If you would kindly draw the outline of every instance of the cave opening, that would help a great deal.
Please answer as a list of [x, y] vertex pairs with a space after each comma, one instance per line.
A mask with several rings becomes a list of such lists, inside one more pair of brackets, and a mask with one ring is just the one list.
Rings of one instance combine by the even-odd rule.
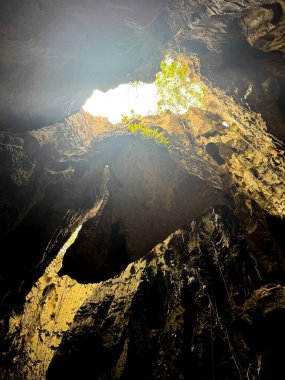
[[161, 63], [161, 71], [155, 74], [156, 80], [151, 83], [145, 83], [141, 81], [135, 81], [128, 83], [122, 84], [105, 92], [95, 89], [90, 98], [87, 99], [83, 106], [83, 110], [94, 116], [106, 117], [111, 123], [116, 124], [120, 123], [124, 117], [130, 118], [135, 115], [142, 117], [151, 115], [155, 115], [166, 110], [173, 112], [180, 115], [186, 113], [189, 108], [193, 106], [203, 108], [204, 89], [200, 83], [192, 83], [186, 64], [182, 61], [174, 57], [173, 52], [168, 52], [163, 59]]
[[156, 87], [154, 83], [133, 82], [128, 84], [122, 84], [117, 87], [106, 92], [103, 92], [99, 90], [95, 90], [90, 98], [89, 97], [83, 106], [84, 110], [95, 116], [107, 117], [109, 121], [115, 124], [119, 123], [122, 119], [123, 115], [130, 117], [132, 109], [137, 114], [143, 116], [154, 114], [157, 112], [157, 100], [158, 102]]

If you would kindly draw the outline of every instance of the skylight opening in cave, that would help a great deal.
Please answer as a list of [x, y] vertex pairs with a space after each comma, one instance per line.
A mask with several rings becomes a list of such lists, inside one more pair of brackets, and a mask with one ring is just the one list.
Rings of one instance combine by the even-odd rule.
[[140, 82], [135, 83], [122, 84], [117, 87], [106, 92], [103, 92], [99, 90], [95, 90], [90, 98], [86, 102], [83, 107], [83, 109], [94, 116], [100, 116], [108, 118], [109, 121], [114, 124], [119, 123], [122, 119], [122, 115], [128, 116], [132, 115], [131, 111], [133, 110], [135, 114], [143, 116], [154, 114], [157, 112], [157, 104], [158, 100], [157, 91], [157, 86], [153, 83], [149, 84]]
[[148, 84], [138, 81], [132, 82], [128, 84], [122, 84], [115, 88], [105, 92], [96, 89], [83, 106], [83, 109], [94, 116], [99, 116], [106, 117], [111, 123], [116, 124], [122, 121], [122, 116], [134, 117], [133, 115], [147, 116], [156, 114], [167, 109], [176, 114], [185, 114], [190, 107], [204, 108], [204, 88], [198, 83], [192, 82], [189, 76], [187, 65], [168, 56], [161, 62], [161, 71], [156, 74], [156, 82]]

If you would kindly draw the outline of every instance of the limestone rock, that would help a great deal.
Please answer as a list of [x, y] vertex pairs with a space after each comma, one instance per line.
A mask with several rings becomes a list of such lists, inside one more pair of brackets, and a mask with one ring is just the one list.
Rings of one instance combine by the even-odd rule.
[[[223, 208], [216, 208], [202, 217], [182, 227], [153, 249], [148, 256], [130, 265], [120, 276], [100, 284], [78, 312], [71, 328], [65, 335], [48, 371], [47, 379], [51, 380], [65, 375], [72, 379], [94, 377], [98, 379], [117, 379], [142, 378], [157, 379], [196, 378], [211, 379], [212, 377], [224, 379], [256, 378], [259, 374], [263, 378], [267, 378], [263, 369], [259, 367], [260, 360], [267, 360], [267, 369], [277, 374], [282, 365], [267, 355], [266, 347], [261, 340], [258, 350], [254, 344], [258, 335], [252, 334], [251, 340], [241, 317], [240, 308], [249, 315], [260, 313], [265, 319], [267, 314], [284, 307], [284, 291], [282, 286], [270, 287], [254, 291], [269, 280], [268, 273], [264, 272], [260, 275], [261, 256], [253, 257], [248, 241], [253, 237], [243, 234], [234, 216]], [[272, 345], [275, 353], [279, 346], [273, 338]], [[279, 261], [277, 248], [275, 259]], [[256, 307], [254, 302], [259, 302]]]

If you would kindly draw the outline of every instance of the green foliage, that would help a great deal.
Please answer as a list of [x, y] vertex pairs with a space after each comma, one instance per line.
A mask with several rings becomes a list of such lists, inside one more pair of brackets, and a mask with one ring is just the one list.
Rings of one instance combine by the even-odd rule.
[[145, 126], [140, 122], [134, 124], [130, 123], [128, 125], [128, 129], [133, 133], [137, 133], [137, 132], [141, 135], [146, 138], [154, 139], [156, 143], [167, 145], [165, 146], [170, 147], [170, 143], [169, 138], [164, 136], [163, 132], [159, 132], [158, 128], [154, 129], [151, 128], [147, 126]]
[[171, 148], [171, 144], [169, 138], [164, 135], [162, 131], [160, 133], [158, 128], [154, 129], [148, 126], [143, 125], [141, 121], [141, 117], [140, 115], [136, 115], [134, 111], [132, 109], [131, 112], [131, 116], [130, 120], [127, 116], [122, 115], [122, 122], [126, 124], [131, 133], [138, 134], [148, 139], [153, 139], [156, 143], [166, 145], [169, 150]]
[[[204, 101], [204, 95], [205, 89], [199, 83], [195, 83], [191, 81], [187, 64], [181, 61], [175, 60], [168, 55], [161, 63], [161, 70], [156, 76], [156, 80], [155, 84], [157, 88], [157, 93], [159, 100], [157, 105], [158, 107], [158, 113], [166, 109], [167, 109], [176, 114], [185, 113], [191, 105], [205, 110]], [[165, 145], [169, 148], [171, 148], [171, 144], [168, 137], [165, 136], [163, 132], [159, 132], [158, 128], [154, 129], [148, 126], [143, 125], [141, 121], [142, 117], [136, 114], [134, 110], [130, 110], [131, 115], [130, 117], [122, 115], [122, 122], [127, 126], [131, 133], [135, 133], [139, 134], [145, 138], [152, 138], [156, 143]], [[143, 82], [135, 81], [129, 84], [137, 89]]]
[[204, 109], [204, 103], [203, 101], [205, 89], [197, 83], [193, 83], [189, 77], [186, 63], [175, 60], [169, 56], [166, 57], [161, 64], [161, 72], [157, 73], [155, 82], [158, 90], [158, 95], [159, 99], [158, 104], [158, 110], [161, 111], [167, 109], [176, 114], [185, 113], [191, 105], [192, 106]]

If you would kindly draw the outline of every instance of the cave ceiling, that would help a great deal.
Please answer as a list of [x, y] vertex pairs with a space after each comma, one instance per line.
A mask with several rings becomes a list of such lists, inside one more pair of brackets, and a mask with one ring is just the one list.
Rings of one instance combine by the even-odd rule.
[[[239, 378], [270, 380], [276, 376], [282, 361], [276, 348], [281, 340], [273, 326], [284, 322], [284, 260], [285, 174], [284, 155], [285, 127], [285, 1], [246, 0], [232, 1], [216, 0], [118, 0], [0, 0], [0, 333], [0, 379], [9, 380], [43, 378], [56, 350], [56, 354], [48, 373], [49, 379], [56, 379], [68, 364], [70, 379], [92, 369], [93, 357], [97, 355], [103, 360], [94, 371], [98, 379], [133, 378], [139, 365], [145, 378], [167, 378], [166, 363], [170, 363], [172, 378], [189, 378], [190, 372], [199, 378], [210, 378], [208, 359], [209, 337], [217, 348], [217, 366], [211, 363], [220, 379]], [[106, 90], [131, 81], [153, 82], [167, 50], [186, 63], [190, 75], [206, 89], [203, 109], [192, 107], [182, 117], [167, 111], [143, 118], [142, 122], [149, 128], [155, 128], [169, 138], [170, 148], [132, 133], [123, 122], [115, 126], [104, 117], [94, 117], [82, 110], [82, 106], [95, 89]], [[80, 229], [71, 246], [62, 253], [61, 249], [73, 232]], [[273, 332], [256, 341], [254, 335], [267, 328]], [[188, 356], [199, 364], [188, 367]], [[145, 366], [152, 356], [152, 370]]]
[[[168, 2], [163, 0], [125, 1], [58, 1], [0, 1], [0, 31], [0, 81], [1, 87], [0, 110], [0, 124], [2, 129], [29, 130], [60, 121], [78, 111], [94, 88], [106, 89], [134, 79], [148, 81], [152, 80], [159, 67], [163, 50], [170, 46], [198, 52], [202, 63], [202, 73], [238, 100], [249, 104], [257, 112], [263, 112], [274, 133], [283, 139], [284, 135], [280, 131], [280, 123], [284, 127], [284, 40], [284, 2], [250, 1], [229, 2], [219, 1], [180, 1]], [[257, 73], [256, 66], [260, 68]]]

